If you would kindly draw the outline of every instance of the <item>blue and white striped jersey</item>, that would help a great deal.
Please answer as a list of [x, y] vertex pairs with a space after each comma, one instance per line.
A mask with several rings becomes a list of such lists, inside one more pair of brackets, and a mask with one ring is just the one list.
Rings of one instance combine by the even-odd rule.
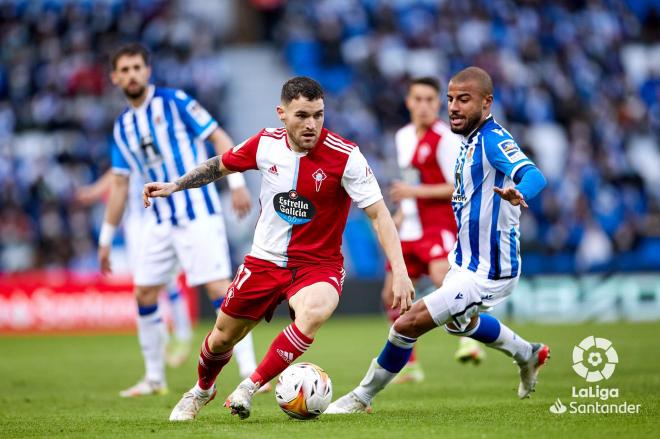
[[450, 258], [452, 264], [472, 271], [489, 279], [499, 279], [519, 276], [521, 264], [519, 242], [520, 233], [519, 229], [520, 207], [501, 199], [492, 189], [497, 186], [502, 188], [515, 186], [514, 177], [525, 165], [533, 165], [532, 161], [522, 152], [510, 133], [495, 121], [491, 114], [479, 127], [464, 139], [455, 168], [455, 188], [452, 198], [452, 204], [458, 227], [458, 239]]
[[[178, 178], [208, 159], [204, 141], [218, 125], [214, 118], [195, 100], [180, 90], [156, 87], [150, 84], [147, 97], [139, 108], [128, 107], [116, 120], [113, 131], [112, 162], [113, 172], [138, 176], [146, 182], [157, 181], [174, 181]], [[170, 197], [153, 199], [153, 212], [158, 223], [169, 220], [174, 226], [192, 220], [196, 217], [219, 213], [221, 208], [217, 191], [214, 185], [208, 185], [203, 187], [177, 192]]]

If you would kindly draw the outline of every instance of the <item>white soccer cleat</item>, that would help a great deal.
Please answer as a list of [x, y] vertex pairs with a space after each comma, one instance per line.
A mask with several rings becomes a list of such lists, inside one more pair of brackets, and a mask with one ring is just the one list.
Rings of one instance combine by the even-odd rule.
[[546, 363], [550, 356], [550, 350], [548, 346], [540, 343], [532, 343], [532, 354], [530, 358], [527, 362], [518, 365], [520, 372], [520, 377], [521, 381], [518, 390], [518, 395], [520, 399], [528, 398], [533, 391], [534, 393], [540, 367]]
[[194, 391], [194, 388], [184, 394], [172, 411], [168, 420], [175, 422], [184, 421], [193, 421], [203, 407], [212, 401], [215, 397], [217, 393], [215, 385], [214, 385], [206, 395], [201, 395]]
[[367, 413], [372, 413], [372, 408], [363, 402], [352, 392], [350, 392], [331, 403], [325, 411], [324, 414], [344, 414]]
[[238, 386], [227, 398], [224, 406], [230, 409], [232, 415], [238, 415], [241, 420], [246, 419], [250, 416], [252, 398], [259, 388], [258, 384], [253, 383], [248, 377], [238, 385]]
[[168, 393], [167, 385], [163, 382], [151, 381], [145, 378], [133, 386], [119, 392], [119, 396], [124, 398], [128, 398], [144, 396], [159, 395], [164, 395]]

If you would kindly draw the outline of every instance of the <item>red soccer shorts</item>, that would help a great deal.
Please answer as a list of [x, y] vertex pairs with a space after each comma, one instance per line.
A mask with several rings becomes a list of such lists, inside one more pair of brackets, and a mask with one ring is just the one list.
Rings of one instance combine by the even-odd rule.
[[244, 263], [240, 266], [234, 279], [229, 287], [221, 308], [223, 312], [232, 317], [257, 321], [264, 318], [269, 322], [277, 305], [284, 300], [288, 300], [304, 287], [320, 282], [326, 282], [330, 284], [341, 294], [345, 273], [342, 265], [312, 265], [288, 267], [280, 267], [271, 262], [252, 257], [246, 256]]
[[[429, 274], [428, 267], [432, 261], [440, 259], [446, 259], [455, 244], [455, 232], [443, 231], [439, 232], [427, 233], [420, 239], [415, 241], [401, 241], [402, 251], [408, 274], [411, 279], [417, 279], [424, 275]], [[391, 267], [387, 262], [386, 267], [387, 271], [391, 271]]]

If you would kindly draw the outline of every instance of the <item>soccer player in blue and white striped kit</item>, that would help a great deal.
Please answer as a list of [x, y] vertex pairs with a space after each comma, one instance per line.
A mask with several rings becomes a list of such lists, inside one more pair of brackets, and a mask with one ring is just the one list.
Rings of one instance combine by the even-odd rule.
[[[114, 232], [121, 219], [127, 201], [130, 179], [152, 181], [178, 178], [208, 159], [204, 140], [210, 141], [218, 154], [233, 147], [233, 142], [216, 121], [198, 102], [180, 90], [157, 87], [149, 83], [151, 72], [148, 49], [134, 43], [120, 47], [113, 55], [111, 78], [114, 85], [121, 89], [129, 104], [116, 120], [113, 131], [112, 162], [112, 188], [99, 238], [99, 259], [102, 273], [111, 272], [110, 251]], [[163, 394], [167, 392], [165, 372], [165, 349], [167, 333], [158, 304], [158, 293], [169, 283], [180, 267], [185, 271], [188, 284], [192, 286], [204, 285], [216, 311], [220, 308], [230, 282], [231, 266], [225, 228], [218, 193], [214, 186], [182, 191], [167, 199], [159, 199], [154, 205], [153, 214], [145, 214], [140, 232], [140, 246], [133, 265], [135, 292], [138, 307], [137, 330], [145, 365], [145, 376], [135, 385], [120, 392], [120, 396], [127, 397]], [[248, 376], [255, 370], [256, 364], [251, 337], [249, 333], [234, 349], [241, 375]], [[232, 192], [232, 204], [239, 215], [250, 210], [250, 198], [243, 178], [228, 181]]]
[[452, 131], [463, 136], [462, 148], [456, 163], [452, 203], [458, 227], [458, 239], [450, 258], [450, 269], [441, 287], [414, 304], [410, 311], [398, 318], [390, 329], [387, 343], [377, 358], [373, 360], [367, 373], [358, 387], [331, 404], [326, 413], [337, 414], [369, 412], [372, 400], [397, 374], [405, 366], [417, 338], [440, 325], [452, 335], [470, 337], [500, 351], [513, 358], [520, 371], [519, 398], [527, 398], [535, 387], [539, 369], [549, 357], [549, 348], [543, 343], [529, 343], [491, 315], [483, 312], [504, 301], [513, 290], [520, 276], [519, 224], [520, 206], [527, 207], [526, 201], [537, 195], [546, 185], [545, 178], [535, 165], [520, 149], [509, 132], [496, 122], [490, 112], [493, 99], [493, 83], [487, 72], [477, 67], [468, 67], [454, 76], [448, 85], [448, 110]]

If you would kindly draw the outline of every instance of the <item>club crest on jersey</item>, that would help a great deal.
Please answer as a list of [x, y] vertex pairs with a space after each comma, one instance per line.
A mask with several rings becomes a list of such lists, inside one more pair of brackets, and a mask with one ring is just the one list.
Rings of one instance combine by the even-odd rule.
[[428, 143], [424, 143], [419, 147], [418, 151], [417, 156], [418, 161], [423, 164], [431, 153], [431, 148], [429, 144]]
[[498, 146], [503, 153], [509, 161], [509, 162], [514, 163], [527, 158], [526, 156], [520, 149], [516, 142], [510, 139], [500, 142]]
[[293, 225], [299, 225], [307, 223], [312, 220], [316, 212], [315, 208], [311, 201], [301, 195], [295, 190], [276, 194], [273, 199], [274, 208], [277, 214], [286, 222]]
[[322, 183], [327, 177], [327, 176], [321, 168], [320, 168], [312, 174], [313, 180], [314, 178], [315, 184], [316, 192], [319, 192], [321, 188]]

